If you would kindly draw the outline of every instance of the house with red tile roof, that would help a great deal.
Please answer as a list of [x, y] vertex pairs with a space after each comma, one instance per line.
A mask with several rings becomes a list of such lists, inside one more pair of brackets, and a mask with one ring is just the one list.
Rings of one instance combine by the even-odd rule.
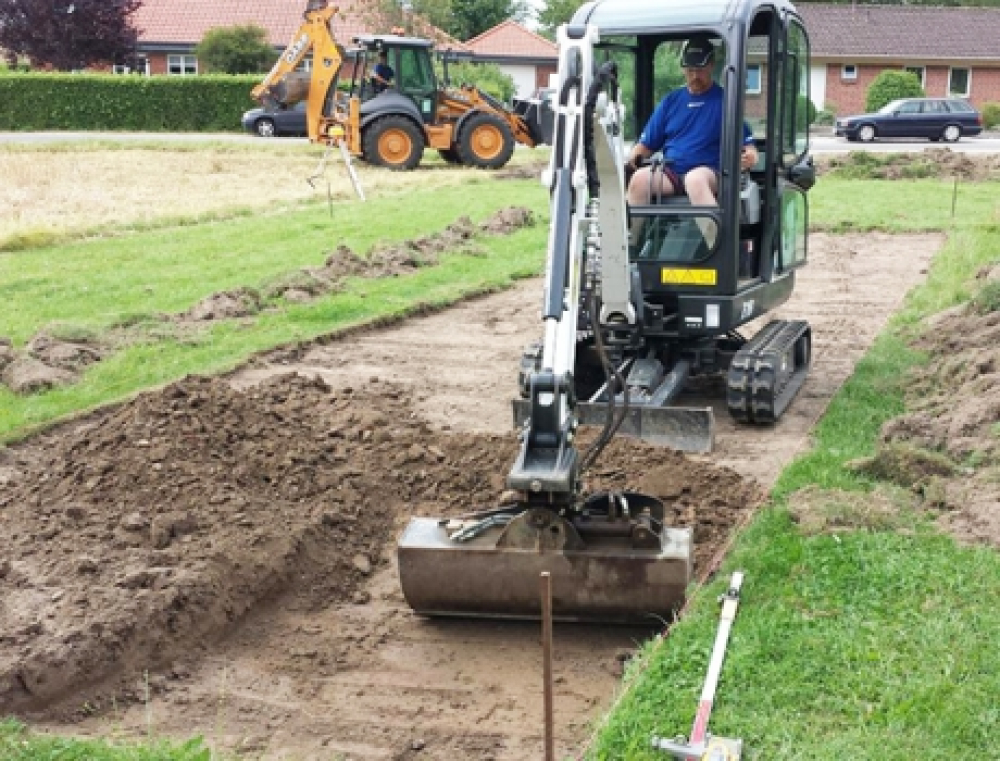
[[494, 63], [505, 73], [513, 78], [516, 89], [516, 97], [528, 97], [540, 88], [548, 87], [550, 76], [556, 73], [558, 61], [558, 48], [556, 44], [538, 35], [515, 21], [508, 20], [464, 43], [474, 54], [477, 62]]
[[881, 71], [889, 69], [913, 71], [921, 81], [928, 97], [964, 97], [978, 108], [989, 102], [1000, 102], [1000, 7], [940, 7], [908, 5], [837, 4], [802, 2], [796, 6], [805, 21], [810, 40], [812, 65], [810, 86], [811, 98], [818, 108], [827, 108], [840, 115], [864, 112], [867, 89]]
[[[200, 72], [194, 49], [208, 31], [213, 28], [255, 24], [265, 29], [268, 41], [279, 51], [286, 47], [301, 24], [307, 4], [306, 0], [145, 0], [133, 17], [133, 24], [139, 30], [137, 52], [147, 74], [193, 75]], [[422, 18], [412, 14], [405, 17], [390, 18], [381, 10], [377, 0], [348, 0], [340, 4], [340, 12], [335, 18], [334, 35], [339, 43], [350, 49], [353, 38], [359, 35], [386, 33], [396, 27], [403, 27], [407, 35], [422, 37], [435, 41], [439, 46], [459, 50], [468, 50], [465, 46]]]

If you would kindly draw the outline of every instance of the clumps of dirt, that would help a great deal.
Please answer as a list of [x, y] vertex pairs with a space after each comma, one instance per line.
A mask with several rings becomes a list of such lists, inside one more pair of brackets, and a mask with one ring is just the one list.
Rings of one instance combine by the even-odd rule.
[[461, 217], [442, 232], [399, 242], [375, 244], [365, 255], [358, 255], [349, 246], [341, 245], [328, 255], [322, 266], [304, 268], [283, 278], [267, 289], [266, 296], [270, 298], [280, 297], [293, 302], [303, 302], [329, 292], [342, 290], [346, 278], [376, 278], [397, 277], [437, 264], [443, 254], [463, 253], [469, 255], [481, 254], [483, 250], [475, 241], [476, 234], [507, 235], [536, 222], [533, 213], [525, 207], [508, 207], [499, 211], [478, 226], [467, 217]]
[[17, 351], [9, 339], [0, 338], [0, 381], [18, 395], [27, 395], [42, 392], [56, 387], [74, 383], [88, 366], [101, 360], [106, 352], [91, 339], [65, 340], [41, 333], [30, 340], [22, 352]]
[[234, 319], [255, 315], [263, 309], [264, 303], [260, 293], [254, 289], [246, 287], [213, 294], [199, 302], [188, 311], [174, 318], [178, 322], [190, 321], [201, 322]]
[[819, 157], [816, 162], [818, 174], [828, 174], [853, 179], [880, 179], [955, 178], [973, 181], [984, 181], [1000, 179], [1000, 155], [971, 155], [954, 151], [946, 147], [931, 147], [919, 153], [879, 153], [867, 151], [853, 151], [845, 155], [836, 155], [828, 157]]
[[971, 301], [928, 318], [914, 346], [928, 353], [929, 361], [915, 369], [907, 385], [907, 412], [883, 425], [875, 456], [854, 465], [874, 477], [906, 486], [920, 496], [924, 506], [946, 510], [942, 522], [961, 539], [1000, 546], [1000, 360], [1000, 299], [993, 308], [983, 308], [992, 300], [979, 298], [1000, 280], [1000, 264], [985, 268], [977, 275], [976, 294]]
[[803, 534], [809, 535], [864, 530], [888, 531], [904, 529], [911, 522], [910, 518], [917, 509], [917, 497], [905, 490], [880, 487], [869, 493], [848, 492], [836, 489], [821, 489], [812, 485], [796, 492], [795, 499], [789, 503], [789, 512]]
[[243, 287], [211, 294], [183, 313], [157, 316], [154, 320], [170, 330], [151, 331], [148, 324], [116, 326], [100, 344], [96, 339], [62, 340], [41, 333], [30, 341], [24, 352], [17, 352], [9, 339], [0, 337], [0, 381], [19, 395], [30, 395], [75, 383], [88, 366], [105, 358], [117, 347], [154, 340], [158, 331], [161, 335], [194, 334], [211, 322], [252, 317], [265, 309], [278, 298], [293, 303], [305, 303], [325, 294], [342, 290], [347, 277], [376, 278], [398, 277], [437, 264], [443, 253], [481, 254], [483, 249], [475, 242], [476, 235], [507, 235], [535, 223], [534, 213], [525, 207], [508, 207], [497, 212], [478, 226], [465, 215], [439, 233], [395, 243], [378, 243], [363, 256], [355, 254], [348, 246], [341, 245], [329, 254], [321, 267], [309, 267], [287, 274], [264, 290]]
[[[514, 437], [438, 432], [416, 417], [404, 390], [372, 379], [364, 388], [330, 388], [321, 381], [287, 374], [240, 393], [221, 379], [190, 378], [0, 452], [0, 524], [0, 705], [13, 714], [66, 710], [140, 698], [135, 692], [136, 677], [144, 671], [177, 676], [204, 649], [271, 596], [287, 591], [307, 610], [345, 602], [367, 603], [358, 586], [381, 564], [382, 552], [411, 515], [456, 515], [497, 505], [517, 447]], [[761, 498], [758, 488], [733, 472], [635, 441], [613, 440], [588, 478], [588, 490], [635, 489], [664, 500], [668, 524], [693, 526], [699, 564], [705, 562]]]

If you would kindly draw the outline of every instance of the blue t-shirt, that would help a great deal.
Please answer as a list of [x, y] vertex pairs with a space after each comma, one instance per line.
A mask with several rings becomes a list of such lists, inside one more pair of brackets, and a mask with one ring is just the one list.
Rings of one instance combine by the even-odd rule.
[[[724, 91], [716, 82], [704, 94], [693, 95], [687, 87], [682, 87], [666, 95], [657, 107], [639, 138], [639, 142], [655, 152], [663, 150], [665, 158], [671, 161], [670, 168], [681, 176], [697, 166], [707, 166], [718, 171], [720, 163], [722, 122], [724, 103]], [[743, 145], [753, 144], [752, 132], [748, 124], [744, 123]]]

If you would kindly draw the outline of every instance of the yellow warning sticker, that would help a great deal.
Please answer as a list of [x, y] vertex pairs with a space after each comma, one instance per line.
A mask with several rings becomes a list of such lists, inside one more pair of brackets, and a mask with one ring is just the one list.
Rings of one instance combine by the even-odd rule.
[[710, 269], [691, 269], [669, 268], [664, 267], [661, 271], [661, 283], [666, 284], [675, 284], [705, 286], [714, 286], [717, 282], [717, 271]]

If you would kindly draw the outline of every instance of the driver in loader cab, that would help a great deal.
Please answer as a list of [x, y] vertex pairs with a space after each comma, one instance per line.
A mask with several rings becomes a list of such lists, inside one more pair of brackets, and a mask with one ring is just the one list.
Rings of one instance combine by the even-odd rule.
[[377, 94], [382, 92], [393, 84], [394, 75], [394, 71], [389, 65], [387, 61], [387, 52], [381, 51], [378, 55], [376, 64], [373, 69], [371, 77], [371, 82], [375, 93]]
[[[684, 47], [681, 62], [686, 85], [667, 94], [656, 108], [633, 148], [626, 167], [633, 173], [627, 189], [627, 199], [630, 205], [645, 205], [666, 197], [686, 194], [694, 205], [717, 206], [724, 96], [723, 88], [713, 80], [714, 47], [709, 36], [699, 35], [691, 38]], [[746, 172], [756, 164], [758, 157], [749, 125], [744, 123], [741, 167]], [[639, 162], [662, 150], [664, 163], [639, 168]]]

